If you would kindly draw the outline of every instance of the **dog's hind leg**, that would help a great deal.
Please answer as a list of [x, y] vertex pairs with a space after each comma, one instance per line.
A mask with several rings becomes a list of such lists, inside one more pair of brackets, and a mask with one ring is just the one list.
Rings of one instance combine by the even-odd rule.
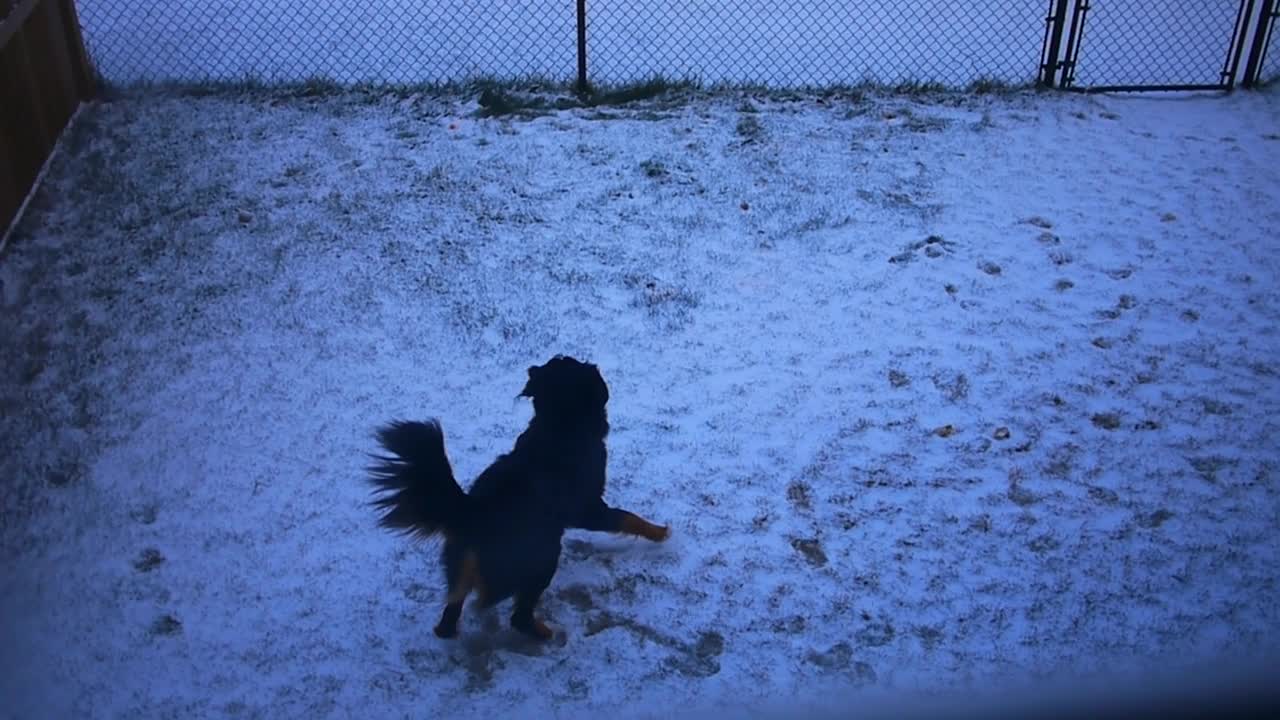
[[545, 587], [535, 590], [521, 591], [516, 595], [514, 609], [511, 618], [511, 626], [521, 632], [540, 640], [549, 640], [553, 635], [553, 631], [544, 623], [533, 614]]
[[446, 606], [439, 622], [434, 629], [435, 636], [442, 638], [454, 638], [457, 634], [457, 628], [465, 600], [473, 589], [479, 590], [479, 575], [475, 552], [466, 552], [458, 568], [446, 568], [449, 572], [449, 589]]
[[511, 620], [512, 627], [521, 632], [540, 640], [548, 640], [554, 635], [553, 631], [541, 620], [534, 617], [533, 612], [537, 605], [541, 595], [541, 591], [534, 593], [517, 595], [515, 607]]
[[553, 631], [533, 615], [542, 595], [550, 584], [557, 570], [560, 552], [559, 533], [553, 541], [532, 543], [525, 549], [529, 554], [525, 555], [532, 573], [526, 575], [521, 587], [516, 592], [511, 624], [516, 630], [540, 640], [549, 640], [553, 635]]
[[669, 527], [656, 525], [645, 519], [628, 511], [610, 507], [601, 502], [586, 512], [574, 527], [591, 531], [622, 533], [642, 537], [654, 542], [664, 542], [670, 535]]
[[463, 606], [462, 600], [455, 601], [451, 601], [447, 604], [443, 612], [440, 620], [434, 629], [434, 634], [443, 639], [450, 639], [456, 637], [458, 624], [461, 614]]

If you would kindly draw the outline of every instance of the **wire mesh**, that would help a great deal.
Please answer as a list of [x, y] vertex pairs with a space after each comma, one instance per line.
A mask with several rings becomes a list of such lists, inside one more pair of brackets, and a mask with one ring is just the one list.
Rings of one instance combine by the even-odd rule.
[[[572, 80], [576, 73], [576, 0], [168, 0], [78, 0], [87, 46], [100, 74], [111, 83], [236, 81], [251, 78], [269, 83], [321, 79], [339, 82], [421, 83], [475, 78]], [[915, 82], [962, 86], [978, 79], [1025, 84], [1035, 79], [1044, 25], [1043, 0], [993, 0], [976, 4], [942, 0], [849, 2], [840, 0], [668, 0], [658, 3], [635, 0], [591, 0], [587, 3], [590, 79], [596, 83], [621, 83], [658, 76], [701, 81], [786, 86]]]
[[630, 82], [657, 75], [703, 82], [787, 86], [918, 82], [960, 87], [982, 79], [1014, 84], [1035, 82], [1044, 31], [1044, 0], [992, 0], [959, 4], [953, 0], [865, 0], [856, 3], [845, 0], [726, 0], [719, 2], [683, 0], [649, 3], [636, 0], [596, 0], [588, 3], [588, 56], [594, 82]]
[[1150, 0], [1090, 0], [1081, 36], [1075, 75], [1075, 86], [1126, 86], [1219, 85], [1227, 59], [1240, 9], [1240, 0], [1198, 0], [1190, 2], [1154, 2]]
[[123, 85], [150, 82], [194, 83], [251, 79], [271, 83], [320, 79], [340, 83], [440, 83], [477, 77], [569, 79], [576, 64], [574, 0], [242, 0], [77, 0], [86, 44], [99, 74], [109, 82]]
[[[77, 0], [87, 47], [99, 73], [109, 83], [256, 81], [271, 83], [322, 80], [340, 83], [414, 84], [462, 81], [474, 79], [573, 81], [577, 71], [576, 0], [95, 0]], [[780, 87], [918, 83], [960, 87], [983, 81], [1022, 85], [1036, 80], [1045, 34], [1046, 0], [663, 0], [586, 0], [588, 80], [596, 84], [618, 84], [655, 78]], [[1076, 76], [1077, 85], [1217, 83], [1234, 25], [1237, 0], [1091, 0]]]

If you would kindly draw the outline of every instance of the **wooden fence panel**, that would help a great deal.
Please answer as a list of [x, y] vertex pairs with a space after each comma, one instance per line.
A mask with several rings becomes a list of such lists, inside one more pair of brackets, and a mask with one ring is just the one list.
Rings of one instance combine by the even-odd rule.
[[[0, 238], [2, 238], [6, 227], [11, 219], [15, 217], [20, 205], [22, 196], [19, 191], [19, 185], [14, 173], [11, 152], [8, 142], [0, 141]], [[0, 111], [0, 139], [9, 137], [7, 123], [4, 117], [5, 113]], [[3, 88], [0, 86], [0, 97], [3, 97]]]
[[87, 61], [73, 0], [19, 0], [0, 21], [0, 237], [4, 234], [16, 216], [56, 143], [81, 101], [89, 99], [93, 93], [92, 73]]
[[[41, 165], [44, 150], [41, 136], [43, 121], [38, 117], [39, 109], [28, 106], [31, 96], [26, 68], [28, 62], [20, 34], [14, 36], [5, 47], [0, 48], [0, 131], [8, 147], [9, 169], [18, 197], [10, 199], [10, 205], [14, 199], [20, 204], [33, 183]], [[0, 219], [6, 227], [12, 218], [6, 217]]]
[[71, 73], [70, 50], [67, 46], [65, 34], [61, 30], [63, 20], [58, 2], [41, 2], [28, 22], [28, 32], [31, 67], [36, 79], [37, 90], [44, 105], [44, 116], [48, 133], [56, 139], [69, 120], [79, 103]]

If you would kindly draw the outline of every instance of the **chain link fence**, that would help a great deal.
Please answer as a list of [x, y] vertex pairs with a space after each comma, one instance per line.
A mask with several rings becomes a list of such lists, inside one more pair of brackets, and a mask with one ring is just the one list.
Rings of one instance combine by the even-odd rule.
[[200, 83], [251, 79], [274, 84], [318, 79], [340, 83], [412, 84], [439, 83], [482, 77], [505, 79], [540, 78], [571, 79], [576, 65], [576, 12], [574, 0], [163, 0], [77, 0], [86, 43], [100, 75], [110, 83], [123, 85], [154, 82]]
[[[491, 0], [77, 0], [87, 47], [101, 77], [111, 84], [233, 82], [247, 80], [275, 83], [321, 80], [339, 83], [434, 84], [477, 79], [575, 81], [584, 59], [589, 83], [610, 85], [660, 78], [715, 84], [755, 85], [783, 88], [912, 83], [962, 87], [978, 82], [1020, 85], [1037, 81], [1047, 24], [1059, 0]], [[1067, 63], [1077, 86], [1217, 83], [1229, 51], [1239, 0], [1070, 0], [1062, 27], [1073, 20], [1083, 27]], [[579, 55], [579, 9], [585, 20], [585, 42]]]
[[1011, 84], [1031, 84], [1036, 78], [1045, 22], [1044, 0], [988, 0], [984, 2], [957, 2], [953, 0], [863, 0], [857, 3], [844, 0], [728, 0], [721, 2], [675, 0], [653, 3], [636, 0], [595, 0], [587, 5], [589, 55], [593, 80], [613, 83], [630, 82], [654, 75], [696, 79], [709, 83], [756, 84], [778, 86], [926, 83], [961, 87], [982, 79]]
[[[78, 0], [86, 41], [101, 76], [110, 83], [235, 81], [250, 78], [270, 83], [322, 79], [343, 83], [438, 83], [476, 78], [574, 80], [577, 70], [576, 0]], [[1044, 23], [1044, 0], [990, 0], [983, 2], [872, 0], [590, 0], [586, 1], [588, 75], [592, 83], [622, 83], [660, 76], [671, 79], [784, 87], [837, 84], [918, 82], [962, 86], [981, 79], [1016, 84], [1035, 82]]]

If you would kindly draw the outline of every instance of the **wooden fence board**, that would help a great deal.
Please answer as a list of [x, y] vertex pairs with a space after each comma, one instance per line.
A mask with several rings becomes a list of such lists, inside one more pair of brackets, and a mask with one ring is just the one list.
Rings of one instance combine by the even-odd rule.
[[19, 0], [0, 22], [0, 237], [4, 234], [16, 216], [60, 136], [81, 101], [89, 99], [93, 91], [93, 75], [87, 59], [73, 0]]

